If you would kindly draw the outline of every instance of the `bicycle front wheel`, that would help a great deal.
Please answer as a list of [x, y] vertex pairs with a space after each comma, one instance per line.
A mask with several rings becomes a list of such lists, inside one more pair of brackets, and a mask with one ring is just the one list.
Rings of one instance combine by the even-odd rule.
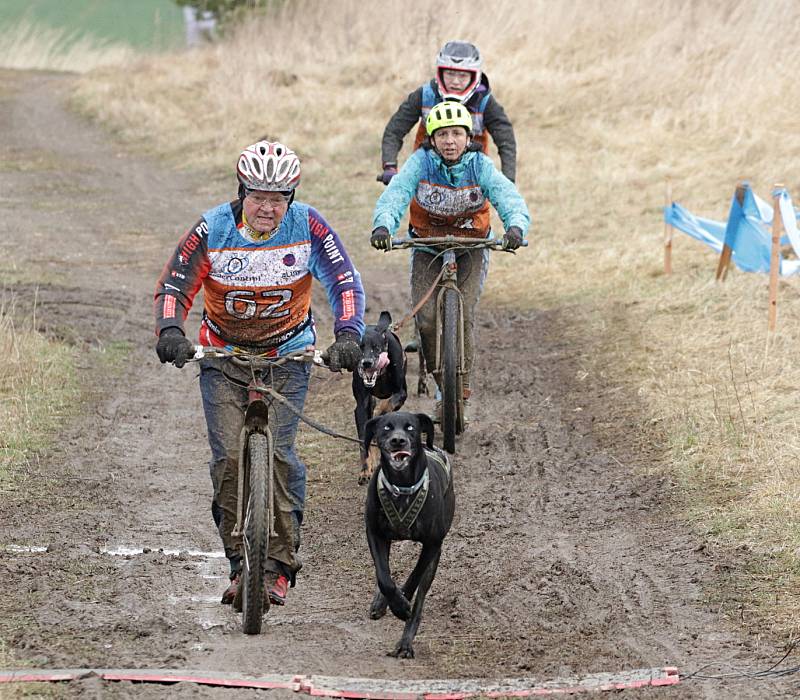
[[459, 369], [461, 363], [460, 325], [460, 306], [458, 292], [453, 289], [445, 289], [441, 312], [443, 317], [441, 326], [442, 330], [441, 344], [442, 354], [442, 413], [441, 417], [444, 449], [451, 454], [455, 452], [455, 440], [457, 433], [463, 432], [463, 408], [461, 404], [463, 400]]
[[248, 634], [260, 634], [263, 614], [268, 610], [269, 602], [264, 593], [264, 575], [268, 554], [269, 532], [271, 520], [269, 491], [271, 459], [271, 445], [266, 436], [259, 433], [254, 433], [249, 436], [247, 453], [248, 469], [247, 507], [243, 537], [244, 559], [241, 580], [242, 593], [243, 633]]

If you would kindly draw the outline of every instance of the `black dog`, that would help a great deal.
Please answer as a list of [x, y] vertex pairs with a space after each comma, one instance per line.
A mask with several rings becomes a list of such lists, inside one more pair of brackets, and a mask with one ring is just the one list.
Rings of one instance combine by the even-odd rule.
[[[455, 498], [449, 463], [445, 454], [433, 446], [434, 425], [429, 415], [396, 412], [371, 419], [366, 425], [364, 439], [366, 447], [375, 436], [380, 453], [380, 468], [375, 471], [369, 484], [365, 509], [366, 534], [375, 569], [378, 587], [370, 607], [370, 616], [377, 620], [385, 614], [387, 605], [395, 616], [406, 622], [402, 637], [390, 655], [405, 658], [414, 658], [412, 643], [417, 632], [426, 595], [437, 571], [443, 541], [451, 526], [455, 507]], [[411, 540], [423, 544], [418, 561], [402, 587], [398, 587], [391, 576], [389, 562], [391, 543], [396, 540]], [[426, 447], [423, 447], [422, 433], [426, 433]]]
[[373, 326], [367, 326], [361, 340], [362, 357], [357, 371], [353, 372], [352, 389], [356, 403], [355, 419], [358, 436], [362, 442], [361, 453], [361, 464], [358, 483], [363, 484], [368, 481], [374, 468], [369, 456], [369, 444], [364, 442], [364, 428], [368, 420], [372, 418], [376, 408], [376, 398], [382, 400], [377, 406], [379, 414], [400, 410], [407, 398], [406, 372], [406, 358], [398, 336], [390, 330], [391, 316], [388, 311], [382, 311], [377, 324]]

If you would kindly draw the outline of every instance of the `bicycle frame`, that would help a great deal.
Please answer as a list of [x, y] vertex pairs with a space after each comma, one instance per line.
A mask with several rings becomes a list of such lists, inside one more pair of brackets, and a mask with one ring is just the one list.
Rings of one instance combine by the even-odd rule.
[[455, 449], [455, 437], [464, 431], [464, 380], [469, 368], [466, 367], [463, 298], [457, 283], [457, 249], [483, 249], [506, 250], [498, 240], [482, 238], [463, 238], [450, 235], [443, 237], [412, 238], [392, 241], [392, 248], [417, 248], [427, 250], [441, 249], [441, 272], [433, 286], [422, 298], [410, 313], [414, 314], [425, 304], [437, 285], [435, 332], [435, 373], [438, 377], [437, 382], [442, 393], [442, 429], [445, 449], [452, 453]]
[[[442, 373], [442, 353], [441, 348], [442, 326], [442, 307], [445, 289], [452, 289], [457, 295], [459, 302], [458, 335], [457, 343], [459, 352], [459, 361], [458, 374], [461, 379], [465, 372], [464, 365], [463, 299], [457, 284], [457, 272], [456, 249], [479, 249], [484, 248], [514, 253], [503, 249], [501, 242], [495, 239], [477, 238], [463, 238], [449, 235], [442, 237], [392, 239], [392, 249], [414, 248], [421, 249], [441, 249], [442, 263], [442, 275], [439, 282], [441, 288], [437, 294], [436, 335], [436, 373]], [[523, 246], [527, 246], [527, 241], [523, 241]]]
[[273, 467], [273, 437], [269, 427], [269, 404], [264, 398], [269, 392], [264, 376], [268, 371], [271, 376], [273, 368], [290, 361], [312, 361], [317, 364], [322, 364], [319, 352], [306, 350], [275, 358], [233, 351], [219, 347], [195, 346], [195, 361], [207, 357], [221, 357], [229, 360], [236, 366], [250, 370], [250, 379], [247, 386], [247, 404], [245, 408], [244, 421], [239, 440], [239, 477], [237, 481], [237, 519], [231, 534], [235, 537], [244, 536], [247, 501], [244, 497], [248, 479], [247, 474], [243, 473], [248, 462], [247, 448], [250, 435], [257, 432], [267, 437], [270, 460], [269, 467], [269, 477], [267, 482], [269, 511], [272, 516], [268, 525], [270, 538], [276, 536], [274, 525], [274, 487], [272, 475]]
[[269, 609], [269, 598], [266, 592], [264, 573], [270, 550], [270, 541], [278, 535], [275, 525], [274, 443], [269, 424], [269, 412], [272, 401], [281, 398], [274, 386], [273, 369], [289, 360], [312, 360], [316, 355], [308, 350], [276, 358], [262, 355], [238, 352], [223, 348], [195, 346], [195, 360], [208, 356], [224, 358], [238, 368], [248, 370], [250, 376], [247, 382], [229, 376], [231, 382], [246, 388], [243, 422], [239, 437], [236, 518], [231, 534], [242, 541], [243, 566], [233, 605], [234, 611], [242, 613], [242, 626], [245, 634], [257, 634], [261, 632], [263, 612]]

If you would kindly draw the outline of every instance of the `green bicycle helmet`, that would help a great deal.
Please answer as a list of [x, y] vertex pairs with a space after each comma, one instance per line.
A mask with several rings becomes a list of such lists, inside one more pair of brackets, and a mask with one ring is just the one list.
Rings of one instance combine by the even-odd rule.
[[460, 126], [467, 130], [468, 135], [472, 134], [473, 121], [470, 113], [465, 106], [458, 102], [452, 101], [443, 101], [432, 107], [426, 119], [426, 131], [428, 136], [432, 136], [435, 131], [441, 128], [455, 126]]

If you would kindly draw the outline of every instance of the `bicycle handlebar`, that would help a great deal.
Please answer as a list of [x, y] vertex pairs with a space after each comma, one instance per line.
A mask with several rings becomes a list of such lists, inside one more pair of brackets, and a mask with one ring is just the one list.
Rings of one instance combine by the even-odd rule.
[[[397, 248], [407, 248], [444, 247], [456, 248], [460, 247], [467, 248], [485, 248], [513, 253], [514, 251], [503, 248], [502, 240], [497, 239], [475, 238], [465, 238], [453, 236], [445, 236], [443, 237], [409, 238], [399, 239], [392, 239], [391, 242], [392, 249]], [[524, 238], [521, 245], [526, 248], [529, 242]]]
[[317, 365], [324, 365], [322, 352], [313, 348], [308, 348], [277, 357], [269, 357], [262, 354], [250, 353], [243, 351], [233, 350], [223, 347], [194, 345], [195, 354], [189, 361], [198, 361], [206, 357], [219, 357], [231, 359], [237, 364], [249, 365], [256, 363], [270, 364], [278, 366], [288, 361], [311, 362]]

